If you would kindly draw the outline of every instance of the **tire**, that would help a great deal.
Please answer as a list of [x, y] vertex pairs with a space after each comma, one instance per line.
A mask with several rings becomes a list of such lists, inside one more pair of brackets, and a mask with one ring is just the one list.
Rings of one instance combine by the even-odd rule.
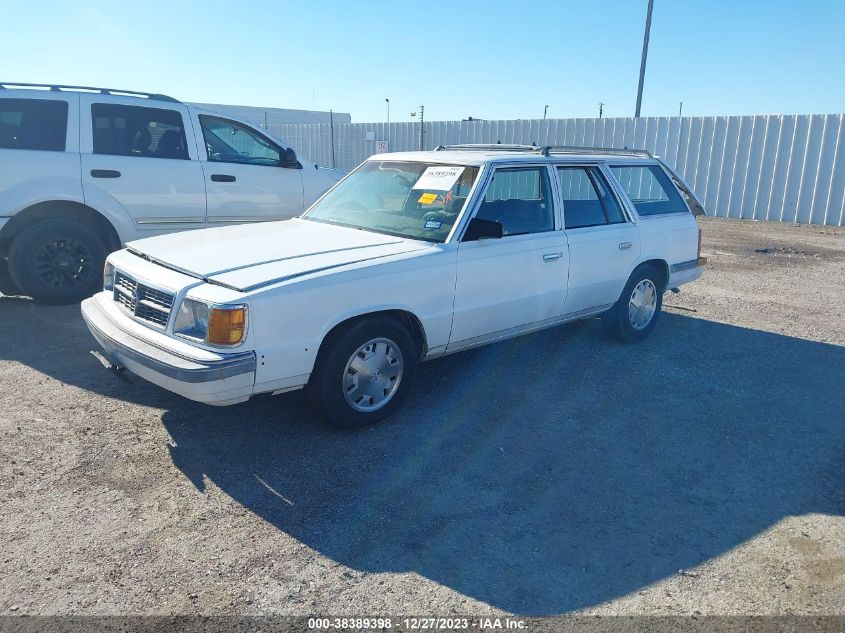
[[53, 305], [75, 303], [91, 295], [102, 287], [102, 272], [107, 252], [103, 241], [94, 230], [76, 220], [55, 218], [38, 221], [24, 228], [15, 238], [9, 252], [9, 269], [13, 280], [25, 294], [39, 302]]
[[416, 374], [418, 351], [410, 332], [400, 322], [387, 317], [359, 318], [332, 335], [323, 344], [306, 390], [306, 396], [328, 426], [341, 429], [356, 429], [381, 422], [393, 414], [407, 395]]
[[654, 265], [642, 265], [633, 272], [616, 303], [601, 316], [604, 331], [613, 338], [626, 343], [634, 343], [644, 340], [654, 328], [661, 312], [664, 287], [663, 274]]
[[0, 258], [0, 294], [11, 296], [20, 295], [21, 291], [12, 278], [8, 268], [8, 262], [5, 258]]

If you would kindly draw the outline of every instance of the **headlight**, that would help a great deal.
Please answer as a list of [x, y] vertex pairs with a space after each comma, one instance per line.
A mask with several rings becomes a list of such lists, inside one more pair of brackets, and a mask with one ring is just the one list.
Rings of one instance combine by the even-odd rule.
[[112, 291], [114, 288], [114, 284], [115, 268], [110, 262], [106, 261], [104, 265], [103, 280], [103, 289], [106, 291]]
[[240, 344], [244, 339], [246, 332], [246, 320], [247, 306], [242, 304], [236, 305], [211, 305], [198, 300], [187, 298], [181, 303], [174, 325], [174, 334], [190, 338], [214, 345], [231, 346]]

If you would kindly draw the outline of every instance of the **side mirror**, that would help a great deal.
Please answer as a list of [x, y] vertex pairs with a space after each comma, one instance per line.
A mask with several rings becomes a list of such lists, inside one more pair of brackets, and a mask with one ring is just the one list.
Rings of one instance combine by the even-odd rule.
[[288, 147], [285, 151], [282, 166], [287, 167], [296, 167], [298, 164], [298, 160], [295, 152], [292, 148]]
[[484, 239], [498, 239], [503, 237], [504, 233], [502, 223], [495, 221], [487, 220], [475, 217], [471, 219], [466, 231], [463, 241], [474, 241]]

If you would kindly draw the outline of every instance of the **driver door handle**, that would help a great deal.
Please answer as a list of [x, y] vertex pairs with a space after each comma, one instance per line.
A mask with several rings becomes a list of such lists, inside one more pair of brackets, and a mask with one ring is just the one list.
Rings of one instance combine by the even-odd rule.
[[225, 174], [212, 174], [210, 178], [215, 182], [236, 182], [236, 177], [231, 175]]
[[558, 252], [556, 253], [552, 253], [544, 254], [543, 256], [543, 260], [547, 262], [549, 262], [557, 260], [561, 258], [562, 257], [562, 253]]

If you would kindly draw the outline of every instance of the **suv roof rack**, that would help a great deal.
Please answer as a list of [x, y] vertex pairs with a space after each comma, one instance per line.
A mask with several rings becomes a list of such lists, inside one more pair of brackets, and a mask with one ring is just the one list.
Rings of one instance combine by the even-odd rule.
[[553, 154], [604, 154], [634, 156], [640, 156], [650, 158], [655, 158], [648, 150], [641, 149], [595, 147], [560, 145], [551, 145], [543, 146], [520, 144], [472, 144], [438, 145], [434, 151], [459, 150], [469, 151], [476, 150], [503, 151], [537, 153], [546, 156]]
[[180, 101], [167, 95], [128, 90], [114, 89], [97, 87], [54, 84], [23, 83], [11, 82], [0, 82], [0, 90], [10, 88], [48, 88], [53, 92], [60, 92], [65, 90], [76, 91], [85, 91], [118, 96], [123, 95], [144, 97], [153, 100], [181, 103]]

